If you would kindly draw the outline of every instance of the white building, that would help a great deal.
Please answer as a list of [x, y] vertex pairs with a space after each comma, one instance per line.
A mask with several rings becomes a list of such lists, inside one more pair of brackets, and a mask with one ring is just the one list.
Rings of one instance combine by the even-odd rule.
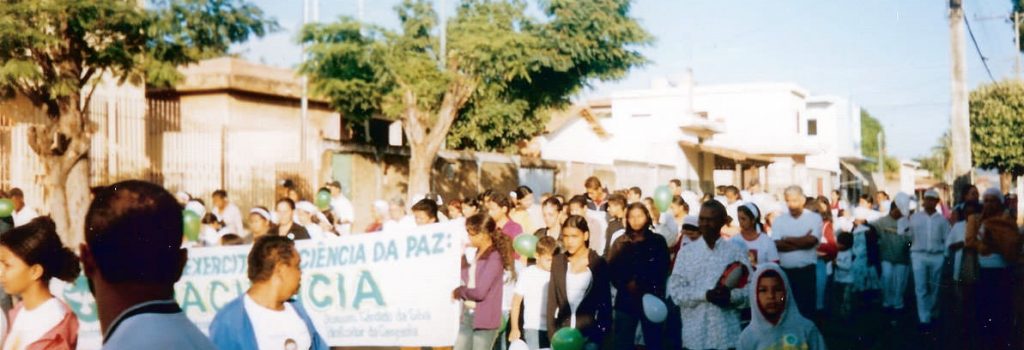
[[[788, 83], [752, 83], [697, 86], [694, 90], [693, 105], [696, 110], [708, 113], [709, 118], [723, 120], [725, 124], [725, 133], [716, 136], [710, 143], [714, 145], [733, 149], [770, 158], [772, 163], [762, 181], [748, 178], [742, 183], [744, 188], [756, 184], [768, 192], [778, 192], [787, 186], [795, 184], [801, 186], [809, 193], [818, 193], [818, 185], [831, 184], [831, 179], [819, 169], [808, 169], [807, 156], [818, 153], [818, 147], [807, 135], [807, 122], [809, 118], [807, 111], [807, 91], [797, 85]], [[736, 175], [728, 170], [720, 169], [716, 175], [716, 180]]]
[[[808, 125], [808, 136], [820, 146], [821, 153], [808, 156], [808, 168], [828, 170], [834, 175], [832, 189], [840, 189], [846, 194], [847, 198], [856, 198], [869, 184], [869, 178], [859, 171], [856, 166], [864, 162], [864, 158], [861, 151], [860, 107], [848, 99], [836, 96], [813, 96], [808, 99], [807, 109], [809, 114]], [[816, 125], [817, 132], [811, 132]]]
[[674, 178], [681, 180], [685, 189], [710, 191], [716, 183], [712, 182], [712, 171], [717, 168], [738, 169], [760, 175], [757, 169], [768, 165], [768, 160], [745, 153], [738, 149], [713, 145], [708, 142], [724, 131], [724, 123], [703, 113], [695, 113], [692, 106], [693, 84], [688, 74], [673, 80], [661, 79], [654, 82], [652, 88], [617, 92], [610, 99], [571, 110], [567, 119], [554, 121], [549, 127], [549, 133], [540, 139], [541, 157], [546, 160], [587, 163], [606, 166], [613, 170], [615, 181], [606, 185], [613, 188], [639, 186], [646, 193]]

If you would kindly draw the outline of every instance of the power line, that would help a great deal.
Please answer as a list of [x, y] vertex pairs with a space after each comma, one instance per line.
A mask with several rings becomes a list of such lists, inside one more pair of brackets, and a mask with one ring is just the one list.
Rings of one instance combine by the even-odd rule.
[[970, 23], [967, 16], [963, 16], [964, 21], [966, 25], [968, 32], [976, 50], [983, 64], [988, 75], [993, 83], [997, 82], [996, 81], [988, 65], [988, 59], [983, 55], [977, 42], [974, 34], [971, 28]]

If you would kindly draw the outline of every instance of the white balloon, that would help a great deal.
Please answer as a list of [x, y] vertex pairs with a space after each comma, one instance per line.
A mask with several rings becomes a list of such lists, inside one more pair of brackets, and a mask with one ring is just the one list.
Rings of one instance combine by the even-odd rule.
[[659, 298], [650, 294], [645, 294], [643, 297], [643, 307], [645, 315], [651, 322], [660, 323], [666, 319], [668, 312], [667, 307], [663, 301]]
[[521, 340], [516, 340], [510, 343], [509, 350], [529, 350], [528, 346], [527, 345], [524, 341], [520, 339]]

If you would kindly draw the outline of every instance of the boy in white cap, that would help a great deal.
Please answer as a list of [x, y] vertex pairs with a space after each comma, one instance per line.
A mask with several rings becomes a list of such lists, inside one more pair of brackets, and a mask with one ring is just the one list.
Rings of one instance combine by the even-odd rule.
[[910, 217], [910, 230], [912, 241], [910, 249], [919, 321], [922, 328], [926, 331], [930, 329], [932, 320], [937, 312], [937, 300], [945, 249], [945, 242], [950, 230], [949, 222], [936, 210], [940, 197], [939, 193], [935, 189], [930, 189], [924, 194], [922, 210], [915, 213]]

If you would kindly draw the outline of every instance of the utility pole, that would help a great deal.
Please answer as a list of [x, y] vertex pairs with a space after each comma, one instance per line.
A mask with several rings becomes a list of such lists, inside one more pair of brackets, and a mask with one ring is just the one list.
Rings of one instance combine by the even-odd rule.
[[[300, 126], [300, 135], [299, 139], [300, 147], [300, 162], [304, 164], [307, 160], [307, 147], [306, 142], [307, 134], [308, 112], [308, 76], [304, 74], [301, 78]], [[310, 0], [303, 0], [303, 26], [309, 23], [310, 17]], [[302, 43], [300, 62], [305, 63], [306, 59], [306, 44]]]
[[1014, 56], [1015, 58], [1015, 76], [1017, 80], [1021, 80], [1021, 76], [1020, 39], [1020, 14], [1015, 8], [1013, 15], [1014, 28], [1015, 52]]
[[440, 0], [440, 7], [439, 11], [440, 25], [440, 50], [439, 54], [440, 62], [440, 67], [442, 71], [446, 69], [446, 63], [447, 29], [446, 6], [447, 1], [443, 0]]
[[950, 8], [950, 32], [952, 65], [951, 124], [950, 128], [952, 143], [952, 169], [954, 180], [955, 199], [961, 198], [960, 190], [964, 185], [972, 183], [971, 137], [968, 104], [968, 93], [966, 83], [966, 58], [965, 49], [962, 0], [950, 0], [949, 4]]
[[[309, 103], [308, 98], [308, 76], [304, 74], [301, 78], [301, 92], [300, 113], [301, 119], [299, 143], [300, 143], [300, 162], [304, 164], [308, 161], [308, 132], [309, 116], [308, 107]], [[319, 7], [319, 0], [303, 0], [303, 25], [318, 21]], [[307, 59], [306, 45], [302, 43], [301, 58], [301, 62], [305, 63]]]
[[885, 186], [887, 182], [885, 175], [885, 149], [883, 145], [884, 139], [884, 131], [880, 130], [876, 135], [876, 139], [878, 147], [878, 158], [879, 166], [878, 164], [879, 178], [880, 182], [877, 187], [876, 191], [884, 191], [886, 190]]

